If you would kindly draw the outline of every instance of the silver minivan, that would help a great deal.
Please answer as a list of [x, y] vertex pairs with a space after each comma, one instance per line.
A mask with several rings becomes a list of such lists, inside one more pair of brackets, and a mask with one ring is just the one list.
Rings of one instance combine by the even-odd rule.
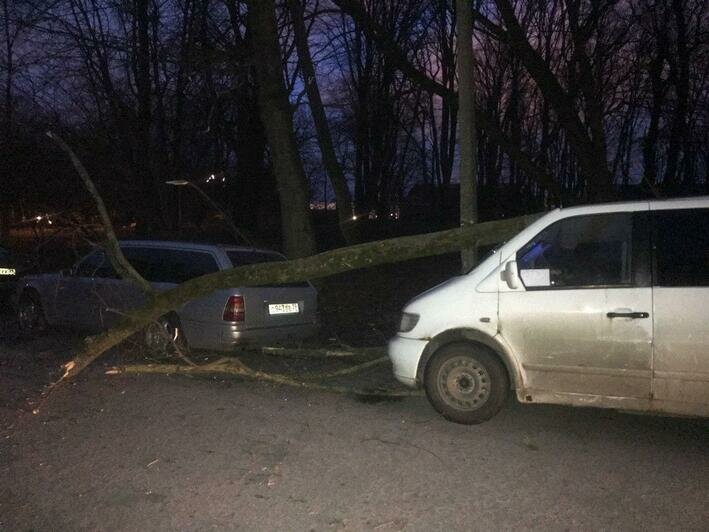
[[[317, 292], [309, 282], [222, 289], [188, 303], [145, 330], [145, 342], [153, 349], [163, 348], [166, 339], [191, 348], [227, 351], [238, 345], [250, 343], [266, 344], [304, 338], [317, 331]], [[43, 328], [47, 324], [67, 325], [86, 330], [103, 330], [117, 322], [125, 311], [142, 305], [146, 299], [137, 285], [119, 278], [102, 250], [98, 248], [80, 260], [69, 270], [51, 274], [25, 276], [19, 284], [16, 295], [20, 328], [26, 331]], [[243, 265], [286, 260], [283, 256], [273, 251], [231, 246], [163, 241], [125, 241], [120, 243], [123, 253], [136, 270], [160, 292], [193, 278]]]
[[450, 420], [470, 424], [485, 421], [500, 410], [511, 388], [522, 403], [549, 403], [709, 417], [709, 197], [597, 205], [560, 209], [549, 212], [506, 243], [466, 275], [454, 278], [418, 296], [405, 306], [398, 334], [388, 345], [396, 379], [410, 386], [423, 386], [433, 407]]

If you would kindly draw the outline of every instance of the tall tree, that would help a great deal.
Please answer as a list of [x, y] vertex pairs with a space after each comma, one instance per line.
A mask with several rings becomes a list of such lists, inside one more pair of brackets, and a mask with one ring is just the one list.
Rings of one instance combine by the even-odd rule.
[[[611, 177], [606, 158], [606, 149], [602, 131], [594, 131], [596, 124], [587, 125], [581, 120], [573, 98], [561, 83], [544, 59], [529, 41], [524, 29], [517, 18], [513, 4], [508, 0], [495, 0], [501, 16], [507, 30], [500, 34], [510, 45], [512, 49], [518, 56], [544, 96], [556, 113], [560, 124], [564, 129], [573, 148], [581, 171], [587, 182], [589, 198], [593, 200], [608, 199], [614, 196]], [[589, 128], [592, 132], [589, 136]]]
[[356, 226], [352, 224], [351, 218], [353, 211], [352, 197], [341, 165], [338, 160], [333, 143], [330, 129], [324, 108], [308, 43], [308, 35], [305, 24], [301, 0], [288, 0], [288, 6], [293, 25], [294, 37], [299, 64], [315, 128], [323, 164], [334, 191], [337, 203], [337, 212], [341, 231], [346, 242], [351, 243], [357, 238], [354, 232]]
[[158, 190], [152, 162], [153, 156], [153, 141], [152, 128], [154, 116], [152, 111], [153, 105], [153, 84], [151, 78], [150, 14], [149, 9], [149, 0], [133, 0], [133, 23], [137, 34], [134, 38], [133, 59], [132, 67], [134, 71], [137, 97], [136, 108], [136, 138], [134, 154], [134, 166], [138, 174], [142, 193], [138, 196], [142, 201], [142, 214], [148, 230], [157, 225], [161, 225], [159, 217], [159, 202], [154, 201], [158, 197]]
[[310, 197], [308, 184], [299, 153], [293, 126], [293, 115], [284, 82], [276, 16], [276, 8], [273, 0], [249, 0], [248, 5], [248, 21], [252, 45], [252, 58], [258, 84], [258, 101], [261, 118], [269, 144], [273, 168], [276, 178], [279, 196], [285, 252], [291, 258], [312, 255], [316, 250], [313, 226], [309, 207]]
[[[456, 0], [456, 7], [458, 91], [458, 100], [459, 108], [458, 115], [460, 151], [459, 176], [460, 188], [460, 226], [465, 227], [475, 224], [478, 218], [477, 193], [477, 133], [475, 116], [474, 69], [475, 69], [472, 42], [473, 23], [471, 6], [469, 0]], [[462, 272], [467, 272], [473, 267], [476, 261], [476, 252], [475, 248], [461, 250]]]

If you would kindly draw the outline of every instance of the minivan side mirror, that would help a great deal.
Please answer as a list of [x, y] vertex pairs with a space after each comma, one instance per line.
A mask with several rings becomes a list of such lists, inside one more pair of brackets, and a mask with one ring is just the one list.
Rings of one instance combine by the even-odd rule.
[[512, 260], [507, 262], [501, 276], [502, 278], [507, 284], [510, 289], [517, 289], [519, 286], [519, 278], [518, 269], [516, 261]]

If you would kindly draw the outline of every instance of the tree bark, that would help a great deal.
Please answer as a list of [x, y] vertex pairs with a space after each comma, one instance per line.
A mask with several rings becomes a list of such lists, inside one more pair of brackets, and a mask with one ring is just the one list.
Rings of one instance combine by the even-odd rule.
[[671, 6], [676, 30], [676, 52], [671, 59], [670, 78], [673, 82], [675, 88], [676, 100], [670, 130], [667, 152], [667, 159], [663, 186], [669, 194], [677, 194], [681, 189], [681, 175], [680, 154], [688, 147], [687, 136], [687, 120], [690, 80], [690, 53], [687, 46], [687, 26], [684, 14], [684, 3], [680, 0], [673, 0]]
[[[460, 193], [460, 226], [464, 228], [476, 224], [478, 215], [477, 200], [477, 132], [475, 117], [474, 94], [474, 59], [472, 45], [472, 30], [473, 26], [472, 13], [469, 0], [456, 0], [457, 51], [458, 89], [458, 113], [460, 156], [459, 171]], [[469, 271], [476, 262], [476, 248], [463, 248], [461, 252], [461, 265], [463, 273]]]
[[152, 107], [152, 91], [150, 51], [150, 29], [149, 0], [134, 0], [134, 15], [137, 32], [137, 38], [134, 51], [135, 57], [135, 78], [137, 97], [136, 124], [136, 137], [134, 141], [134, 164], [137, 171], [140, 184], [140, 193], [138, 198], [142, 207], [141, 211], [148, 231], [162, 224], [158, 190], [153, 170], [153, 140], [151, 131], [153, 118]]
[[274, 0], [249, 0], [248, 5], [248, 22], [252, 37], [252, 58], [258, 84], [258, 100], [261, 118], [270, 147], [273, 168], [276, 178], [281, 209], [281, 219], [285, 254], [290, 257], [303, 257], [313, 254], [316, 250], [313, 226], [309, 207], [310, 199], [308, 183], [299, 153], [293, 127], [292, 113], [284, 83], [276, 20]]
[[352, 196], [348, 187], [345, 175], [335, 153], [331, 134], [318, 85], [314, 66], [311, 57], [303, 14], [303, 7], [300, 0], [288, 0], [288, 5], [294, 29], [294, 39], [299, 62], [320, 149], [322, 161], [336, 197], [337, 211], [340, 228], [345, 241], [350, 244], [356, 242], [355, 226], [351, 219], [353, 212]]

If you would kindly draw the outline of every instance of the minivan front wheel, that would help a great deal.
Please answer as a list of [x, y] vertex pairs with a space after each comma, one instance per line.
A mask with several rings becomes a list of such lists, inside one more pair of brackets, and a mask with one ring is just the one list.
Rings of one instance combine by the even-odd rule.
[[482, 347], [465, 343], [456, 343], [444, 347], [435, 353], [427, 367], [424, 376], [424, 384], [427, 396], [433, 407], [448, 420], [463, 424], [477, 424], [490, 419], [501, 409], [506, 399], [509, 387], [509, 381], [506, 370], [498, 358]]

